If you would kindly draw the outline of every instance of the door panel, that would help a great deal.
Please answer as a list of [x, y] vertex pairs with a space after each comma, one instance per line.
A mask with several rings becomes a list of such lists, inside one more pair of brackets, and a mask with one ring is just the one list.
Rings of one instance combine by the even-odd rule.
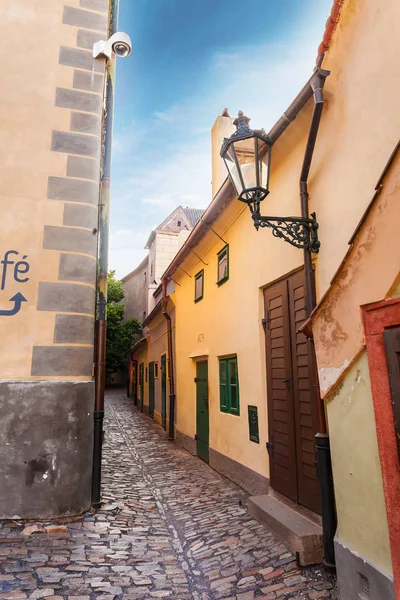
[[[271, 484], [273, 488], [292, 499], [297, 500], [296, 462], [294, 436], [294, 415], [291, 379], [290, 356], [290, 341], [288, 311], [288, 295], [286, 282], [281, 282], [264, 291], [264, 298], [267, 323], [266, 332], [267, 372], [268, 402], [268, 413], [270, 444], [269, 448], [271, 471]], [[279, 360], [280, 368], [274, 369], [273, 365], [275, 360]]]
[[154, 362], [150, 362], [149, 365], [149, 416], [153, 418], [154, 418], [154, 408], [155, 400], [154, 391], [155, 393], [154, 386]]
[[209, 418], [208, 395], [208, 365], [207, 361], [196, 362], [196, 443], [197, 455], [205, 461], [209, 463]]
[[166, 397], [166, 384], [167, 380], [166, 363], [166, 356], [165, 354], [161, 356], [161, 393], [162, 425], [165, 431], [166, 429], [166, 404], [167, 406]]
[[316, 411], [316, 394], [317, 388], [315, 384], [311, 343], [302, 333], [298, 333], [299, 328], [304, 323], [305, 315], [305, 288], [304, 271], [297, 273], [288, 279], [289, 316], [291, 337], [292, 363], [296, 441], [297, 474], [298, 486], [298, 502], [316, 512], [321, 511], [319, 485], [315, 460], [315, 434], [318, 430], [318, 417]]
[[266, 347], [271, 479], [271, 484], [273, 488], [306, 507], [316, 512], [320, 512], [320, 501], [319, 484], [315, 464], [315, 445], [314, 436], [318, 429], [316, 409], [316, 393], [314, 364], [311, 344], [302, 333], [297, 333], [306, 318], [304, 272], [300, 271], [284, 280], [279, 282], [264, 291], [266, 322]]

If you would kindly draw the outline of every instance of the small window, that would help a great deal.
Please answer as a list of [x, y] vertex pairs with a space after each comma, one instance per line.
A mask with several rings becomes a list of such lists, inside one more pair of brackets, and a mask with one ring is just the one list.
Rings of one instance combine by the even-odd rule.
[[159, 378], [159, 364], [160, 363], [156, 362], [154, 364], [154, 378]]
[[177, 226], [180, 227], [181, 227], [181, 221], [177, 221]]
[[146, 286], [147, 280], [147, 272], [145, 271], [143, 275], [144, 275], [143, 280], [143, 285]]
[[153, 276], [153, 262], [151, 262], [150, 271], [150, 278], [154, 277]]
[[220, 285], [229, 279], [229, 247], [227, 244], [217, 255], [218, 270], [217, 277], [217, 284]]
[[204, 270], [201, 270], [200, 272], [195, 275], [195, 302], [197, 302], [203, 298], [204, 286]]
[[219, 359], [220, 389], [220, 411], [230, 413], [236, 415], [240, 415], [239, 396], [239, 389], [238, 376], [237, 359], [236, 355], [229, 357]]

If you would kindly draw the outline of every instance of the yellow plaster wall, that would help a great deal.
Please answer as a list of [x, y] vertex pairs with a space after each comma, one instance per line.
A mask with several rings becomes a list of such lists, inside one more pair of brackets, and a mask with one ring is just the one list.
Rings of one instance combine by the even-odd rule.
[[[282, 242], [277, 240], [269, 233], [255, 231], [248, 211], [237, 202], [230, 205], [213, 226], [229, 245], [229, 280], [220, 286], [217, 285], [217, 253], [225, 245], [212, 232], [208, 232], [196, 250], [207, 265], [192, 256], [185, 260], [183, 266], [191, 278], [178, 270], [174, 276], [179, 284], [175, 287], [176, 305], [176, 355], [177, 429], [192, 437], [196, 434], [196, 387], [194, 381], [196, 374], [196, 360], [208, 358], [210, 429], [210, 447], [265, 476], [269, 476], [269, 463], [265, 443], [268, 439], [267, 426], [267, 410], [264, 331], [261, 322], [264, 315], [262, 287], [286, 273], [302, 265], [302, 254], [289, 246], [286, 252], [279, 253]], [[237, 353], [240, 397], [240, 416], [221, 413], [219, 403], [219, 384], [218, 357]], [[258, 405], [260, 444], [249, 441], [247, 405]], [[194, 275], [204, 268], [204, 297], [200, 302], [194, 303]], [[275, 180], [276, 189], [281, 189], [280, 198], [285, 202], [288, 179], [297, 177], [294, 171], [286, 177]]]
[[360, 553], [365, 558], [387, 573], [392, 574], [391, 556], [386, 511], [377, 441], [373, 402], [369, 374], [367, 354], [365, 349], [348, 371], [337, 390], [328, 399], [327, 409], [331, 433], [332, 464], [334, 477], [336, 502], [338, 514], [337, 538], [352, 550]]
[[331, 280], [348, 247], [348, 241], [374, 193], [376, 184], [399, 138], [400, 124], [400, 112], [398, 108], [398, 82], [393, 80], [393, 72], [398, 71], [398, 32], [400, 28], [400, 3], [396, 0], [347, 0], [343, 4], [338, 25], [322, 68], [332, 70], [325, 84], [326, 106], [324, 110], [309, 179], [312, 209], [316, 210], [320, 228], [321, 250], [317, 260], [318, 297], [322, 296], [328, 288]]
[[[0, 352], [0, 379], [48, 379], [30, 376], [33, 345], [49, 345], [53, 344], [55, 313], [36, 310], [39, 281], [57, 281], [60, 252], [43, 250], [43, 224], [62, 226], [64, 203], [47, 200], [48, 175], [65, 177], [67, 155], [51, 151], [52, 130], [69, 131], [70, 109], [55, 107], [56, 87], [72, 88], [73, 69], [59, 64], [59, 45], [75, 47], [77, 29], [61, 24], [65, 2], [61, 0], [14, 0], [0, 5], [0, 37], [3, 47], [9, 49], [2, 70], [0, 104], [0, 129], [1, 133], [0, 154], [1, 173], [0, 182], [0, 204], [2, 208], [2, 217], [0, 221], [0, 262], [6, 251], [11, 249], [19, 252], [16, 262], [26, 256], [30, 266], [28, 282], [22, 284], [15, 282], [12, 276], [12, 264], [9, 268], [5, 289], [0, 291], [0, 310], [13, 307], [8, 300], [19, 291], [28, 300], [14, 317], [0, 317], [0, 332], [2, 339], [7, 340], [6, 351]], [[68, 6], [79, 7], [79, 0], [68, 0]], [[51, 379], [84, 379], [88, 378], [62, 376]]]
[[389, 297], [396, 296], [400, 263], [400, 246], [398, 242], [398, 225], [400, 221], [400, 156], [397, 157], [383, 182], [383, 188], [353, 244], [352, 250], [322, 304], [313, 318], [313, 332], [315, 339], [321, 392], [324, 397], [336, 384], [341, 375], [364, 344], [364, 334], [361, 316], [360, 306]]

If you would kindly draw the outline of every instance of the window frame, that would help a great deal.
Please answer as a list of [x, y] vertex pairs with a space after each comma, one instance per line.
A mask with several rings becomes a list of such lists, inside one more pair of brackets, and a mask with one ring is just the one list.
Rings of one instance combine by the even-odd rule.
[[[217, 254], [217, 285], [219, 286], [226, 282], [229, 278], [229, 244], [226, 244]], [[219, 279], [219, 267], [221, 256], [222, 254], [226, 254], [227, 262], [226, 271], [226, 275]]]
[[[220, 407], [220, 411], [224, 413], [231, 414], [235, 416], [240, 416], [240, 399], [237, 354], [219, 357], [219, 385]], [[236, 390], [235, 395], [235, 405], [232, 405], [232, 384], [230, 384], [230, 364], [235, 363], [236, 380], [235, 385]], [[221, 383], [221, 374], [222, 368], [224, 369], [225, 379], [225, 383]], [[223, 384], [225, 387], [224, 393], [222, 393], [222, 388]]]
[[[204, 295], [204, 269], [203, 269], [197, 273], [194, 277], [195, 282], [194, 297], [194, 302], [196, 303], [203, 299]], [[200, 295], [197, 299], [196, 296], [196, 284], [197, 280], [201, 277], [202, 277], [202, 286], [201, 297]]]

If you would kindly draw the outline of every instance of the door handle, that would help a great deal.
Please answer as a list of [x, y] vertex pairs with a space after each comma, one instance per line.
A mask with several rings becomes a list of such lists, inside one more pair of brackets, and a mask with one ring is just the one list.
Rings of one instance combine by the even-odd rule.
[[286, 383], [286, 388], [289, 392], [290, 390], [290, 385], [291, 381], [290, 378], [285, 378], [287, 379], [282, 379], [281, 382]]

